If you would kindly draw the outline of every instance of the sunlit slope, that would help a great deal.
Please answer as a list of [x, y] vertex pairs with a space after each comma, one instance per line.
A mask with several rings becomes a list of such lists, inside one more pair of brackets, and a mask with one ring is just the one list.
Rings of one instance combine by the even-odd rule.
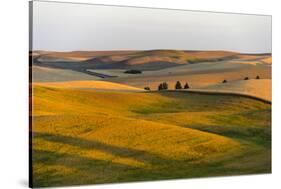
[[245, 77], [249, 77], [251, 79], [255, 79], [257, 75], [262, 79], [271, 79], [271, 66], [268, 65], [244, 64], [231, 61], [227, 61], [223, 62], [219, 62], [205, 63], [186, 65], [169, 68], [156, 71], [149, 71], [139, 75], [134, 75], [129, 77], [119, 77], [106, 79], [109, 81], [121, 83], [142, 88], [148, 86], [152, 89], [157, 89], [159, 84], [163, 82], [167, 82], [169, 86], [169, 89], [174, 89], [176, 82], [179, 81], [183, 84], [187, 81], [191, 88], [199, 88], [222, 83], [223, 80], [231, 81], [240, 80], [244, 80]]
[[[269, 105], [250, 99], [224, 96], [195, 95], [183, 93], [151, 93], [91, 91], [86, 90], [56, 88], [33, 85], [33, 140], [34, 186], [56, 186], [76, 184], [87, 184], [109, 182], [175, 178], [203, 176], [228, 175], [235, 174], [267, 172], [270, 170], [270, 160], [264, 146], [257, 146], [256, 141], [238, 140], [236, 136], [224, 135], [224, 133], [214, 132], [209, 128], [209, 132], [204, 131], [204, 127], [215, 125], [214, 121], [208, 118], [208, 113], [216, 118], [216, 115], [234, 115], [238, 113], [257, 112], [271, 109]], [[271, 129], [268, 122], [262, 123], [258, 127]], [[228, 133], [237, 129], [228, 124]], [[238, 164], [241, 157], [246, 158], [240, 161], [244, 162], [246, 168]], [[174, 123], [169, 115], [176, 115]], [[249, 165], [245, 163], [253, 160], [257, 162]], [[222, 120], [219, 124], [223, 126], [226, 123]], [[197, 119], [201, 112], [201, 119]], [[194, 127], [202, 125], [199, 129]]]
[[261, 62], [268, 64], [272, 64], [272, 57], [270, 56], [271, 57], [266, 57], [260, 61], [263, 61]]
[[256, 97], [270, 101], [271, 101], [272, 84], [271, 79], [252, 79], [250, 80], [244, 80], [234, 81], [226, 83], [222, 83], [214, 85], [210, 85], [210, 86], [197, 89], [193, 89], [196, 91], [200, 91], [219, 92], [226, 92], [231, 93], [244, 94]]
[[138, 91], [143, 91], [143, 89], [138, 88], [127, 85], [115, 83], [104, 81], [69, 81], [65, 82], [46, 82], [42, 83], [38, 82], [37, 84], [36, 81], [33, 85], [45, 86], [46, 87], [65, 88], [72, 88], [89, 89], [93, 89], [112, 90], [120, 90], [131, 91], [129, 90]]

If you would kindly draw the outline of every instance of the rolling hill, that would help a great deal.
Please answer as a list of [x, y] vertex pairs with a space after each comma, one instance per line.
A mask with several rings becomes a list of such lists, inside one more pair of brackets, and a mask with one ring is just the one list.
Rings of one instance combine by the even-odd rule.
[[253, 79], [249, 80], [242, 80], [234, 81], [226, 83], [223, 83], [212, 85], [205, 87], [197, 89], [192, 89], [195, 91], [199, 91], [220, 92], [224, 92], [231, 93], [244, 94], [256, 97], [270, 101], [272, 100], [272, 84], [270, 79]]
[[[271, 172], [271, 103], [266, 101], [271, 101], [271, 54], [245, 54], [223, 51], [190, 51], [168, 50], [131, 51], [79, 51], [67, 52], [35, 51], [30, 53], [32, 60], [30, 67], [32, 78], [30, 85], [32, 92], [31, 101], [32, 137], [33, 187], [58, 186], [167, 179], [266, 173]], [[173, 90], [177, 80], [183, 85], [188, 82], [190, 90]], [[220, 92], [246, 94], [268, 100], [264, 101], [239, 95], [219, 94]], [[155, 90], [161, 82], [167, 82], [170, 90], [164, 91]], [[143, 71], [138, 74], [129, 74], [125, 72], [130, 69]], [[143, 90], [144, 87], [150, 87], [150, 91]], [[211, 92], [212, 94], [201, 93], [197, 91]], [[250, 80], [243, 80], [246, 76]], [[221, 82], [227, 80], [226, 84]]]
[[[232, 81], [243, 80], [246, 76], [253, 80], [258, 75], [263, 79], [271, 79], [271, 66], [266, 64], [254, 64], [240, 63], [236, 62], [232, 61], [210, 62], [184, 65], [155, 71], [147, 71], [137, 75], [125, 75], [122, 70], [118, 71], [110, 70], [101, 70], [101, 73], [105, 73], [115, 75], [120, 77], [106, 78], [105, 80], [129, 85], [142, 88], [148, 86], [152, 89], [157, 89], [158, 85], [163, 82], [167, 82], [169, 86], [169, 89], [174, 89], [175, 84], [178, 80], [183, 84], [188, 82], [191, 88], [203, 88], [212, 85], [220, 84], [223, 80]], [[98, 72], [99, 70], [93, 70]]]
[[271, 172], [271, 122], [270, 118], [271, 106], [262, 102], [242, 97], [202, 95], [176, 92], [149, 92], [141, 93], [133, 91], [129, 92], [82, 90], [88, 83], [78, 82], [68, 87], [56, 87], [33, 84], [32, 140], [33, 160], [33, 175], [35, 187], [121, 182], [211, 176], [257, 173]]
[[[33, 76], [33, 82], [59, 82], [89, 80], [99, 80], [128, 85], [138, 88], [150, 87], [153, 90], [157, 89], [159, 83], [167, 82], [170, 89], [173, 89], [176, 82], [179, 81], [183, 83], [188, 82], [190, 87], [194, 89], [201, 89], [220, 84], [224, 80], [231, 82], [242, 80], [246, 77], [254, 78], [258, 75], [263, 79], [267, 79], [271, 80], [271, 54], [245, 54], [223, 51], [190, 51], [168, 50], [151, 50], [149, 51], [92, 51], [57, 52], [39, 51], [32, 52], [34, 60], [31, 69]], [[129, 69], [143, 70], [141, 74], [126, 74], [125, 71]], [[264, 94], [256, 94], [262, 96]]]
[[33, 85], [36, 86], [52, 87], [57, 88], [63, 88], [82, 89], [91, 89], [110, 90], [129, 91], [143, 91], [143, 89], [130, 86], [121, 84], [104, 81], [89, 81], [83, 80], [85, 81], [76, 81], [58, 82], [43, 82], [45, 83], [39, 82], [34, 82]]
[[129, 69], [152, 70], [157, 70], [165, 68], [188, 64], [191, 64], [203, 62], [215, 62], [229, 60], [234, 60], [241, 59], [249, 61], [256, 60], [254, 61], [264, 60], [260, 63], [266, 62], [269, 63], [268, 57], [272, 57], [270, 54], [254, 55], [242, 54], [233, 52], [221, 51], [192, 51], [170, 50], [150, 50], [146, 51], [107, 51], [85, 52], [81, 51], [67, 52], [55, 52], [37, 51], [33, 52], [34, 64], [38, 65], [58, 68], [73, 69], [77, 68], [78, 65], [80, 69]]
[[66, 81], [70, 81], [77, 80], [75, 81], [84, 80], [98, 80], [101, 78], [91, 75], [82, 72], [78, 72], [73, 70], [65, 69], [52, 68], [48, 67], [36, 66], [32, 66], [30, 70], [30, 71], [32, 74], [32, 81], [35, 82], [53, 82]]

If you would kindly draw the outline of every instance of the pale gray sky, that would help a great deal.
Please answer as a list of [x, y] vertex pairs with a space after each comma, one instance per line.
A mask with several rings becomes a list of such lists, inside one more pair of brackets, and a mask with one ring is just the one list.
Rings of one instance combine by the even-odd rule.
[[266, 53], [271, 52], [271, 16], [255, 15], [229, 14], [219, 13], [155, 9], [110, 6], [79, 4], [47, 2], [37, 2], [35, 1], [33, 5], [33, 50], [39, 50], [64, 51], [85, 50], [139, 50], [162, 49], [195, 50], [225, 50], [249, 53]]

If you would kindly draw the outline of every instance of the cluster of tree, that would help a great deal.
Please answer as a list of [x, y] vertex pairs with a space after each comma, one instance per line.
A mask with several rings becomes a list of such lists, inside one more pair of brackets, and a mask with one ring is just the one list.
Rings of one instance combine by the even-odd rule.
[[[189, 83], [184, 83], [186, 84], [182, 87], [182, 83], [181, 85], [180, 81], [177, 81], [175, 85], [175, 89], [184, 89], [182, 88], [187, 89], [190, 88], [188, 84]], [[160, 83], [158, 87], [158, 90], [167, 90], [168, 89], [168, 85], [165, 81], [164, 83]]]
[[177, 81], [175, 87], [175, 89], [182, 89], [182, 88], [186, 89], [190, 88], [187, 82], [184, 86], [183, 88], [180, 82], [181, 81]]
[[139, 70], [127, 70], [123, 73], [132, 74], [141, 74], [143, 72]]
[[[222, 82], [223, 83], [227, 83], [227, 80], [224, 79]], [[260, 76], [258, 75], [257, 74], [256, 79], [260, 79]], [[244, 80], [249, 80], [249, 77], [245, 77]]]
[[[260, 76], [258, 75], [257, 74], [256, 79], [260, 79]], [[244, 80], [249, 80], [249, 77], [245, 77]]]
[[168, 88], [168, 84], [165, 82], [161, 83], [160, 83], [158, 87], [158, 90], [167, 90]]

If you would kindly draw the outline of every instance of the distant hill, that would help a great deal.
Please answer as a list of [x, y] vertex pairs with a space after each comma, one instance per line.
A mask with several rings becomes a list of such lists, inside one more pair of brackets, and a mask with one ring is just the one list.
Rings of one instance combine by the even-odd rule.
[[254, 54], [253, 55], [247, 54], [242, 54], [234, 52], [222, 51], [193, 51], [171, 50], [149, 50], [147, 51], [84, 51], [62, 52], [35, 51], [32, 53], [33, 57], [33, 64], [40, 66], [76, 70], [97, 69], [128, 69], [151, 70], [158, 70], [181, 65], [198, 63], [203, 62], [214, 62], [228, 60], [237, 60], [241, 59], [250, 61], [253, 60], [257, 61], [258, 59], [262, 63], [271, 64], [271, 54], [260, 54], [262, 55]]
[[57, 82], [62, 81], [81, 80], [96, 80], [100, 79], [99, 77], [95, 77], [95, 76], [71, 70], [65, 69], [60, 69], [48, 67], [32, 66], [30, 70], [30, 71], [32, 74], [32, 81], [35, 82]]

